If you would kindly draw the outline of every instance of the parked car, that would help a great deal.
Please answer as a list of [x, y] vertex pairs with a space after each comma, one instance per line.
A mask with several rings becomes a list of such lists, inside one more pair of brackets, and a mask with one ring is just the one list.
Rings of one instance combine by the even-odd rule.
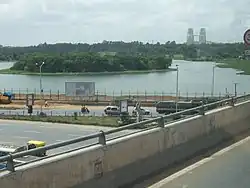
[[120, 108], [116, 106], [109, 106], [105, 107], [104, 111], [106, 115], [111, 116], [120, 116]]
[[11, 154], [24, 151], [28, 149], [27, 148], [26, 146], [20, 146], [5, 144], [0, 144], [0, 157], [3, 156], [7, 155], [11, 153]]
[[[42, 147], [46, 145], [45, 142], [41, 141], [31, 140], [27, 142], [27, 145], [20, 146], [9, 144], [0, 144], [0, 157], [6, 156], [7, 155], [12, 154], [37, 148]], [[13, 160], [14, 164], [14, 165], [19, 164], [25, 163], [31, 160], [33, 160], [37, 158], [38, 157], [42, 157], [46, 155], [46, 151], [42, 151], [44, 152], [37, 153], [32, 156], [20, 157], [22, 158], [15, 159]], [[4, 163], [0, 163], [0, 170], [3, 169], [5, 169], [7, 164], [5, 161]]]
[[[12, 145], [0, 144], [0, 157], [1, 157], [11, 154], [24, 151], [28, 149], [26, 148], [28, 147], [24, 146], [19, 147], [21, 146]], [[5, 163], [0, 163], [0, 170], [5, 169], [7, 166], [7, 162], [3, 162]], [[14, 165], [19, 164], [22, 162], [20, 161], [13, 160], [14, 164]]]
[[[42, 147], [46, 145], [44, 141], [31, 140], [27, 142], [27, 145], [19, 146], [11, 144], [0, 144], [0, 157], [3, 156], [10, 154], [14, 154], [15, 153], [24, 151], [37, 148]], [[44, 152], [40, 153], [34, 154], [34, 156], [39, 156], [37, 157], [43, 156], [47, 155], [46, 154], [45, 150]]]

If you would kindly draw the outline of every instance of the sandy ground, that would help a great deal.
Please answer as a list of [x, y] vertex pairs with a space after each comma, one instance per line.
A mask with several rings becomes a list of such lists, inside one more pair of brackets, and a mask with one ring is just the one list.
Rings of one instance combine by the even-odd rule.
[[[81, 106], [82, 105], [73, 105], [63, 104], [51, 103], [50, 105], [50, 102], [48, 107], [46, 107], [43, 105], [44, 110], [45, 109], [54, 109], [71, 110], [80, 110]], [[13, 104], [0, 104], [0, 108], [5, 109], [27, 109], [26, 104], [15, 104], [11, 103]], [[87, 107], [91, 110], [102, 110], [105, 108], [102, 106], [85, 106]], [[40, 105], [39, 104], [35, 104], [33, 107], [33, 109], [40, 109]]]

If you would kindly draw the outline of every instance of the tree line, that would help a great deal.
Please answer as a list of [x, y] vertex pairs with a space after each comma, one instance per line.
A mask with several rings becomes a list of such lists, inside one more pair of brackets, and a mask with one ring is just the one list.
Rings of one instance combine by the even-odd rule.
[[62, 72], [99, 72], [124, 71], [146, 70], [161, 69], [168, 69], [172, 62], [172, 59], [167, 56], [163, 55], [146, 56], [144, 55], [131, 55], [111, 54], [87, 52], [72, 52], [70, 53], [31, 53], [25, 54], [20, 56], [18, 61], [11, 68], [11, 70], [17, 70], [31, 72], [39, 72], [39, 64], [42, 62], [46, 62], [43, 66], [43, 72], [53, 73]]
[[79, 53], [86, 52], [90, 53], [109, 52], [115, 53], [122, 56], [137, 56], [141, 55], [146, 56], [157, 56], [168, 55], [173, 57], [176, 55], [182, 55], [186, 59], [193, 59], [203, 57], [211, 59], [235, 58], [242, 55], [244, 51], [244, 43], [220, 43], [202, 44], [194, 45], [178, 44], [174, 41], [169, 41], [163, 44], [159, 43], [152, 44], [148, 43], [144, 43], [137, 41], [133, 42], [111, 41], [104, 41], [101, 43], [92, 44], [80, 43], [77, 44], [67, 43], [47, 44], [47, 43], [40, 44], [36, 46], [18, 47], [12, 47], [0, 46], [0, 60], [19, 60], [23, 55], [31, 53], [57, 54], [74, 53]]

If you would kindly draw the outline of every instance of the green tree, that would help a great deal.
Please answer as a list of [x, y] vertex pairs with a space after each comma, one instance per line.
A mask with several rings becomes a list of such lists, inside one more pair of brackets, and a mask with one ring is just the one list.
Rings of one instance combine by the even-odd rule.
[[41, 62], [46, 62], [43, 69], [44, 72], [54, 73], [61, 72], [102, 72], [119, 71], [140, 70], [165, 69], [169, 67], [173, 60], [164, 56], [147, 56], [137, 55], [139, 56], [131, 55], [132, 56], [124, 55], [113, 55], [115, 56], [107, 55], [102, 56], [98, 53], [87, 53], [83, 52], [79, 53], [75, 52], [73, 53], [47, 54], [40, 53], [36, 53], [26, 54], [21, 56], [19, 61], [16, 62], [11, 69], [14, 70], [20, 70], [32, 72], [39, 72], [39, 67], [35, 64]]

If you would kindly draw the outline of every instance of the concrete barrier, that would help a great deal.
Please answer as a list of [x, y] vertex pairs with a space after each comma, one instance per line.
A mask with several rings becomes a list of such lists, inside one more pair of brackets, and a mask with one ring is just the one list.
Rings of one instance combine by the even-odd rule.
[[216, 145], [225, 139], [228, 139], [241, 132], [249, 129], [250, 113], [250, 101], [235, 105], [235, 107], [226, 107], [208, 112], [203, 116], [197, 116], [174, 123], [168, 124], [163, 128], [157, 128], [110, 141], [104, 146], [98, 145], [76, 151], [66, 154], [50, 158], [44, 160], [18, 167], [16, 172], [11, 173], [7, 172], [0, 174], [0, 187], [37, 188], [59, 188], [70, 187], [74, 188], [89, 187], [105, 187], [109, 188], [122, 186], [139, 178], [159, 170], [181, 160], [191, 157], [200, 151]]

